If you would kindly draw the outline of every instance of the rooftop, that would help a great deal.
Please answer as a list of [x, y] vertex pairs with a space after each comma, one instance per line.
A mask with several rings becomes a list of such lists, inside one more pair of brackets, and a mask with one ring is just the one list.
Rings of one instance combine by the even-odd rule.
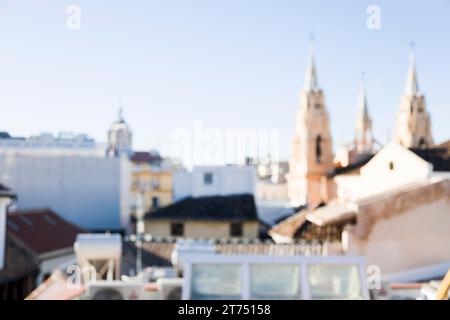
[[29, 275], [36, 275], [39, 271], [37, 263], [32, 254], [22, 247], [18, 241], [11, 237], [7, 236], [6, 239], [6, 251], [5, 268], [0, 269], [0, 285], [16, 281], [25, 277]]
[[139, 151], [133, 153], [130, 158], [131, 161], [137, 163], [144, 163], [153, 164], [161, 162], [163, 160], [161, 156], [157, 153], [151, 152], [145, 152]]
[[188, 197], [163, 208], [153, 211], [147, 213], [145, 218], [153, 220], [160, 219], [167, 220], [190, 221], [194, 220], [199, 221], [258, 221], [257, 211], [253, 195], [249, 194], [240, 194], [236, 195], [197, 197], [199, 198]]
[[[440, 197], [447, 197], [450, 186], [450, 180], [446, 179], [438, 179], [436, 180], [413, 184], [407, 187], [402, 187], [397, 189], [360, 199], [353, 203], [344, 203], [332, 202], [327, 205], [306, 214], [306, 219], [315, 224], [321, 226], [331, 225], [348, 221], [356, 217], [367, 219], [373, 224], [376, 218], [390, 216], [402, 213], [414, 206], [431, 202]], [[378, 206], [385, 210], [370, 210], [373, 205]], [[365, 227], [369, 228], [371, 224], [367, 223]], [[415, 199], [414, 203], [409, 200]], [[390, 209], [386, 215], [386, 211]]]
[[63, 219], [57, 214], [50, 209], [39, 209], [35, 210], [21, 210], [8, 213], [7, 220], [7, 233], [22, 243], [27, 248], [34, 253], [38, 255], [44, 254], [73, 247], [77, 234], [86, 232], [85, 230]]
[[[281, 256], [295, 256], [313, 254], [326, 255], [327, 250], [327, 245], [306, 241], [298, 243], [288, 244], [277, 244], [270, 242], [255, 241], [248, 243], [217, 239], [212, 242], [216, 253], [222, 255], [248, 255]], [[176, 249], [177, 243], [168, 239], [163, 240], [165, 241], [155, 240], [144, 242], [143, 247], [143, 265], [147, 267], [163, 267], [172, 266], [172, 252]], [[132, 244], [128, 244], [129, 248], [136, 247]], [[151, 259], [148, 257], [154, 257]], [[130, 261], [136, 261], [131, 259]]]
[[364, 157], [358, 161], [345, 167], [337, 167], [332, 174], [334, 176], [344, 174], [359, 174], [361, 168], [371, 160], [374, 156], [374, 154], [368, 154], [368, 155]]
[[446, 171], [450, 171], [450, 140], [435, 146], [431, 148], [421, 149], [417, 148], [409, 149], [423, 159], [433, 165], [433, 170], [439, 172]]

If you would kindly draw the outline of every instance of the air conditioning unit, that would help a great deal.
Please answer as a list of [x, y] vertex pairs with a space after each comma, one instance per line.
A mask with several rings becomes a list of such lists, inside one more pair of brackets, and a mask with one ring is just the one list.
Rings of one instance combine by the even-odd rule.
[[159, 294], [161, 300], [181, 300], [183, 280], [183, 278], [160, 278], [162, 279], [158, 279], [156, 283], [157, 283]]
[[203, 254], [210, 255], [216, 253], [216, 247], [213, 240], [209, 239], [178, 239], [174, 249], [171, 256], [171, 261], [173, 265], [178, 267], [182, 267], [183, 263], [183, 257], [187, 254], [192, 254], [194, 253], [198, 255]]
[[131, 283], [120, 281], [96, 281], [88, 284], [87, 291], [87, 299], [90, 300], [141, 300], [143, 297], [143, 285], [138, 283]]
[[175, 268], [169, 267], [153, 268], [155, 267], [149, 267], [144, 270], [143, 279], [144, 283], [152, 282], [156, 282], [157, 279], [164, 278], [176, 278], [177, 276], [177, 272]]

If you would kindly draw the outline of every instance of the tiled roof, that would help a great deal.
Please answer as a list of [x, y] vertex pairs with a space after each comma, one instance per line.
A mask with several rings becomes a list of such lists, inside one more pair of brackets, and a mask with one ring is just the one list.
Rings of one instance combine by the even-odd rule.
[[450, 171], [450, 140], [431, 148], [423, 149], [409, 149], [423, 159], [433, 165], [433, 171]]
[[150, 212], [146, 214], [146, 219], [170, 220], [191, 221], [189, 220], [202, 221], [258, 221], [256, 206], [253, 195], [249, 194], [239, 194], [241, 195], [217, 196], [198, 197], [198, 198], [189, 197], [158, 210]]
[[2, 269], [0, 269], [0, 285], [16, 281], [30, 275], [36, 275], [39, 271], [37, 263], [32, 253], [29, 252], [19, 244], [16, 240], [11, 237], [7, 236], [6, 239], [6, 254], [5, 267]]
[[[142, 263], [144, 267], [166, 267], [172, 265], [171, 260], [171, 255], [175, 244], [166, 242], [147, 242], [143, 244]], [[123, 274], [130, 274], [131, 270], [136, 270], [136, 247], [134, 243], [124, 241], [122, 246], [123, 250], [122, 255], [121, 269]]]
[[[310, 250], [311, 242], [287, 244], [279, 244], [263, 242], [258, 242], [258, 241], [249, 243], [239, 242], [224, 242], [218, 241], [214, 244], [217, 254], [226, 255], [258, 255], [281, 256], [288, 256], [301, 255], [305, 254], [305, 250]], [[176, 247], [176, 242], [167, 242], [151, 241], [143, 243], [143, 250], [145, 254], [143, 256], [143, 266], [147, 267], [151, 266], [156, 267], [164, 267], [172, 265], [171, 259], [172, 253]], [[154, 259], [148, 259], [151, 255]], [[134, 247], [134, 243], [129, 245]], [[135, 256], [133, 261], [135, 262]]]
[[281, 221], [269, 230], [269, 235], [274, 236], [272, 235], [277, 235], [288, 238], [293, 238], [299, 228], [305, 223], [306, 219], [306, 209], [303, 209], [296, 213], [297, 214], [292, 215], [284, 220]]
[[130, 158], [131, 161], [137, 163], [145, 163], [152, 164], [160, 162], [164, 159], [158, 154], [147, 152], [134, 152]]
[[85, 230], [63, 219], [57, 214], [50, 209], [41, 209], [37, 210], [21, 210], [8, 213], [7, 220], [7, 232], [34, 253], [38, 255], [52, 252], [58, 250], [72, 248], [77, 234], [86, 232]]

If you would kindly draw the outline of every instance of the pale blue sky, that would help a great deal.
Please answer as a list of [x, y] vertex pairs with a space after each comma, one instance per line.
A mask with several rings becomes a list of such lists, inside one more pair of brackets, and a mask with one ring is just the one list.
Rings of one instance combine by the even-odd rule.
[[[408, 62], [409, 44], [414, 39], [420, 89], [425, 93], [432, 120], [434, 137], [437, 142], [450, 138], [449, 118], [450, 92], [450, 0], [406, 1], [274, 1], [248, 0], [86, 1], [36, 1], [8, 1], [0, 0], [0, 131], [5, 130], [15, 135], [28, 135], [43, 132], [73, 131], [86, 133], [100, 141], [105, 141], [107, 128], [116, 117], [119, 100], [123, 103], [125, 117], [133, 129], [135, 147], [139, 149], [159, 148], [164, 154], [172, 131], [178, 128], [191, 129], [193, 121], [201, 120], [206, 128], [280, 128], [281, 155], [285, 158], [289, 155], [299, 91], [303, 83], [308, 51], [309, 34], [315, 33], [319, 84], [325, 91], [335, 145], [352, 140], [357, 98], [362, 70], [366, 72], [369, 108], [374, 122], [375, 137], [384, 142], [393, 128], [394, 120], [404, 88]], [[78, 4], [81, 9], [81, 31], [69, 31], [66, 26], [66, 8], [68, 4]], [[366, 28], [366, 9], [373, 3], [381, 8], [381, 30], [373, 31]]]

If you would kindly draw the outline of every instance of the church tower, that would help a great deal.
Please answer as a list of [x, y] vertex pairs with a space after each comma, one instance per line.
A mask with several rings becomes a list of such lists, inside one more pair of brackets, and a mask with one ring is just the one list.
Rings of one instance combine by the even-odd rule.
[[331, 196], [330, 184], [327, 177], [333, 170], [332, 142], [329, 125], [329, 116], [326, 107], [324, 94], [318, 85], [313, 45], [311, 48], [310, 57], [306, 72], [304, 87], [300, 95], [300, 102], [295, 121], [295, 131], [292, 146], [290, 164], [290, 171], [287, 176], [288, 182], [288, 193], [290, 201], [293, 206], [307, 205], [313, 207], [323, 201], [327, 201]]
[[122, 154], [126, 154], [130, 155], [132, 151], [132, 134], [128, 126], [123, 117], [123, 112], [121, 107], [119, 110], [119, 116], [117, 121], [113, 123], [108, 133], [108, 144], [107, 155], [111, 157], [116, 157]]
[[423, 94], [419, 90], [415, 62], [414, 52], [412, 50], [410, 56], [409, 68], [407, 77], [405, 93], [402, 98], [396, 124], [395, 133], [395, 141], [407, 148], [430, 148], [433, 144], [433, 140], [431, 130], [430, 116], [426, 109], [425, 98]]
[[369, 115], [367, 102], [366, 91], [364, 82], [362, 82], [359, 96], [358, 105], [358, 112], [356, 121], [355, 134], [355, 148], [357, 154], [371, 154], [373, 150], [372, 120]]

